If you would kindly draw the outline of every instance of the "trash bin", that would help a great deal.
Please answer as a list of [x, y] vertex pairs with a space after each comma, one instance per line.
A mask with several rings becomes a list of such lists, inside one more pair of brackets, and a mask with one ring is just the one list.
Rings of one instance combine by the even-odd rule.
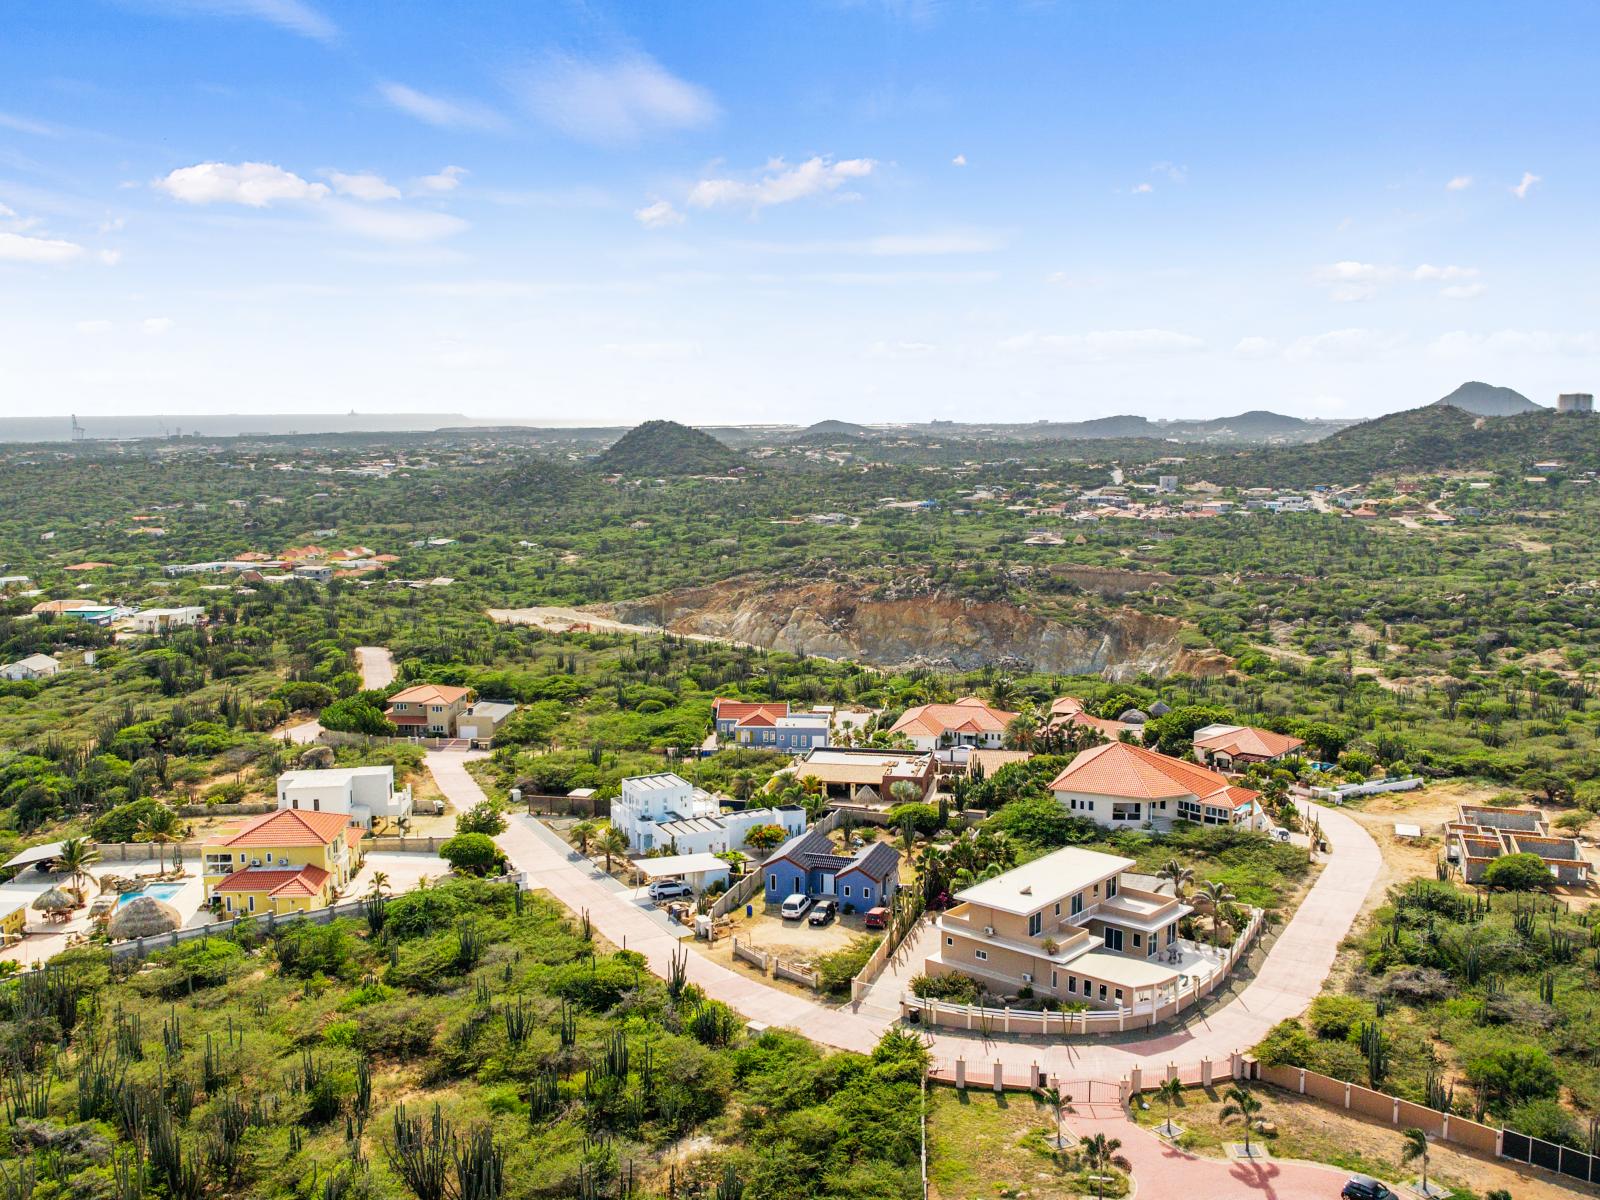
[[746, 909], [746, 917], [748, 919], [753, 917], [753, 904], [747, 904]]
[[921, 1009], [917, 1008], [913, 1008], [909, 1012], [907, 1016], [908, 1023], [913, 1024], [920, 1024]]

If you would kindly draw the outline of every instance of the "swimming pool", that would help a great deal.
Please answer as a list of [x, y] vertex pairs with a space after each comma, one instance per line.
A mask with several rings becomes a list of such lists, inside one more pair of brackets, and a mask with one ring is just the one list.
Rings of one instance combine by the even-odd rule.
[[183, 884], [154, 884], [148, 886], [141, 891], [121, 894], [118, 898], [117, 907], [120, 907], [128, 902], [141, 896], [151, 896], [157, 899], [170, 903], [183, 888]]

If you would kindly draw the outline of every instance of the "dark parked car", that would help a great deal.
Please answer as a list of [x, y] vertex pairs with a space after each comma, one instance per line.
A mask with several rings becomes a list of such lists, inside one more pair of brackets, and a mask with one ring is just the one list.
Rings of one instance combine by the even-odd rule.
[[1341, 1192], [1341, 1197], [1345, 1200], [1398, 1200], [1395, 1193], [1384, 1184], [1368, 1176], [1359, 1174], [1353, 1176], [1346, 1184]]
[[823, 926], [831, 922], [837, 916], [838, 906], [837, 901], [830, 899], [821, 899], [816, 902], [807, 920], [811, 926]]

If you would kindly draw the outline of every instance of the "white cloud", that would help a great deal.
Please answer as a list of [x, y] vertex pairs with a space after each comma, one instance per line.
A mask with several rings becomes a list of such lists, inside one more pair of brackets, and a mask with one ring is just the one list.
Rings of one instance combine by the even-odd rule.
[[660, 229], [682, 224], [686, 218], [669, 201], [661, 200], [638, 209], [633, 214], [636, 220], [647, 228]]
[[0, 232], [0, 262], [16, 262], [32, 264], [52, 265], [69, 262], [80, 257], [84, 251], [83, 246], [65, 240], [26, 236], [16, 233]]
[[1455, 300], [1463, 300], [1475, 298], [1487, 292], [1487, 285], [1480, 282], [1466, 283], [1442, 288], [1439, 294], [1445, 298]]
[[119, 264], [122, 258], [122, 251], [117, 249], [103, 249], [97, 252], [97, 256], [102, 264], [109, 266], [115, 266]]
[[967, 166], [967, 157], [963, 154], [957, 154], [951, 161], [953, 166], [962, 167]]
[[28, 118], [0, 111], [0, 128], [32, 135], [50, 137], [58, 136], [61, 131], [54, 126]]
[[126, 225], [126, 219], [119, 217], [114, 218], [108, 218], [100, 222], [97, 228], [102, 235], [122, 231]]
[[1454, 299], [1469, 298], [1486, 290], [1486, 285], [1475, 283], [1480, 273], [1477, 268], [1454, 265], [1437, 266], [1425, 263], [1411, 268], [1346, 260], [1316, 268], [1313, 278], [1329, 290], [1329, 298], [1337, 302], [1367, 301], [1377, 294], [1381, 285], [1404, 281], [1447, 284], [1439, 294]]
[[708, 208], [725, 205], [744, 206], [756, 209], [790, 202], [814, 195], [835, 191], [849, 181], [869, 176], [877, 164], [873, 159], [852, 159], [836, 161], [819, 156], [790, 167], [782, 158], [774, 158], [767, 163], [759, 179], [752, 181], [724, 178], [702, 179], [691, 190], [687, 200], [691, 207]]
[[1393, 334], [1362, 328], [1348, 328], [1299, 338], [1289, 344], [1283, 354], [1290, 361], [1325, 361], [1356, 362], [1382, 357], [1395, 349], [1403, 339]]
[[174, 328], [176, 323], [170, 318], [160, 317], [158, 318], [147, 318], [141, 321], [139, 325], [140, 330], [144, 335], [154, 337], [164, 336]]
[[1174, 183], [1181, 184], [1187, 181], [1187, 167], [1164, 161], [1153, 164], [1151, 168], [1152, 173], [1161, 174]]
[[1162, 329], [1096, 331], [1080, 334], [1054, 335], [1025, 334], [1003, 340], [999, 346], [1005, 351], [1042, 353], [1084, 361], [1107, 361], [1112, 359], [1153, 355], [1175, 355], [1195, 353], [1206, 348], [1203, 340], [1194, 336]]
[[1154, 191], [1153, 185], [1147, 182], [1141, 182], [1133, 187], [1131, 190], [1134, 194], [1148, 194]]
[[1429, 264], [1421, 264], [1412, 271], [1412, 279], [1419, 281], [1457, 282], [1477, 278], [1479, 274], [1478, 268], [1449, 265], [1440, 267]]
[[1530, 172], [1524, 172], [1520, 182], [1509, 190], [1520, 200], [1526, 199], [1533, 187], [1541, 181], [1541, 177]]
[[1465, 190], [1471, 187], [1474, 181], [1472, 176], [1466, 175], [1460, 175], [1451, 178], [1445, 185], [1447, 190], [1456, 191], [1460, 191]]
[[331, 40], [338, 35], [337, 27], [325, 16], [301, 0], [141, 0], [140, 7], [156, 9], [177, 16], [204, 15], [252, 18], [262, 20], [297, 34], [319, 40]]
[[108, 332], [113, 328], [112, 321], [101, 319], [92, 319], [77, 322], [75, 328], [81, 333], [95, 335]]
[[337, 171], [330, 171], [325, 174], [340, 195], [348, 196], [365, 201], [380, 201], [400, 198], [401, 192], [380, 175], [370, 173], [349, 174]]
[[677, 77], [647, 55], [636, 54], [605, 63], [558, 56], [522, 76], [519, 89], [528, 109], [542, 121], [569, 136], [583, 141], [612, 145], [633, 143], [652, 133], [703, 127], [716, 118], [719, 110], [708, 90]]
[[1550, 357], [1600, 357], [1600, 335], [1593, 332], [1566, 332], [1504, 329], [1484, 334], [1457, 330], [1440, 336], [1428, 345], [1429, 352], [1442, 358], [1482, 357], [1488, 355]]
[[272, 164], [253, 162], [237, 163], [208, 162], [174, 170], [153, 185], [177, 199], [190, 204], [233, 203], [262, 209], [278, 202], [292, 203], [318, 201], [329, 196], [328, 186], [311, 182]]
[[362, 237], [399, 242], [421, 242], [435, 240], [457, 234], [468, 228], [468, 222], [445, 213], [391, 207], [375, 208], [335, 200], [324, 206], [329, 219], [338, 227]]
[[462, 179], [469, 173], [465, 168], [448, 164], [437, 173], [421, 177], [413, 183], [413, 191], [438, 194], [451, 192], [458, 188]]
[[425, 93], [401, 83], [391, 81], [378, 84], [378, 91], [381, 97], [393, 107], [425, 123], [438, 127], [489, 130], [503, 129], [506, 124], [505, 119], [488, 107], [471, 102], [457, 101]]
[[1273, 355], [1277, 350], [1277, 343], [1272, 339], [1260, 336], [1244, 336], [1234, 346], [1234, 353], [1244, 358], [1264, 358]]

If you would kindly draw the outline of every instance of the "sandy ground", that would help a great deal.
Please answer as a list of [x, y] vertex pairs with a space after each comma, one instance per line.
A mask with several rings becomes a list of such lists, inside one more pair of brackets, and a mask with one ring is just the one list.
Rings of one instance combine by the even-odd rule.
[[450, 874], [451, 868], [445, 860], [432, 855], [389, 852], [373, 852], [366, 855], [361, 869], [344, 891], [347, 898], [357, 898], [369, 894], [374, 875], [380, 871], [388, 876], [387, 893], [396, 895], [415, 889], [423, 878], [438, 880]]

